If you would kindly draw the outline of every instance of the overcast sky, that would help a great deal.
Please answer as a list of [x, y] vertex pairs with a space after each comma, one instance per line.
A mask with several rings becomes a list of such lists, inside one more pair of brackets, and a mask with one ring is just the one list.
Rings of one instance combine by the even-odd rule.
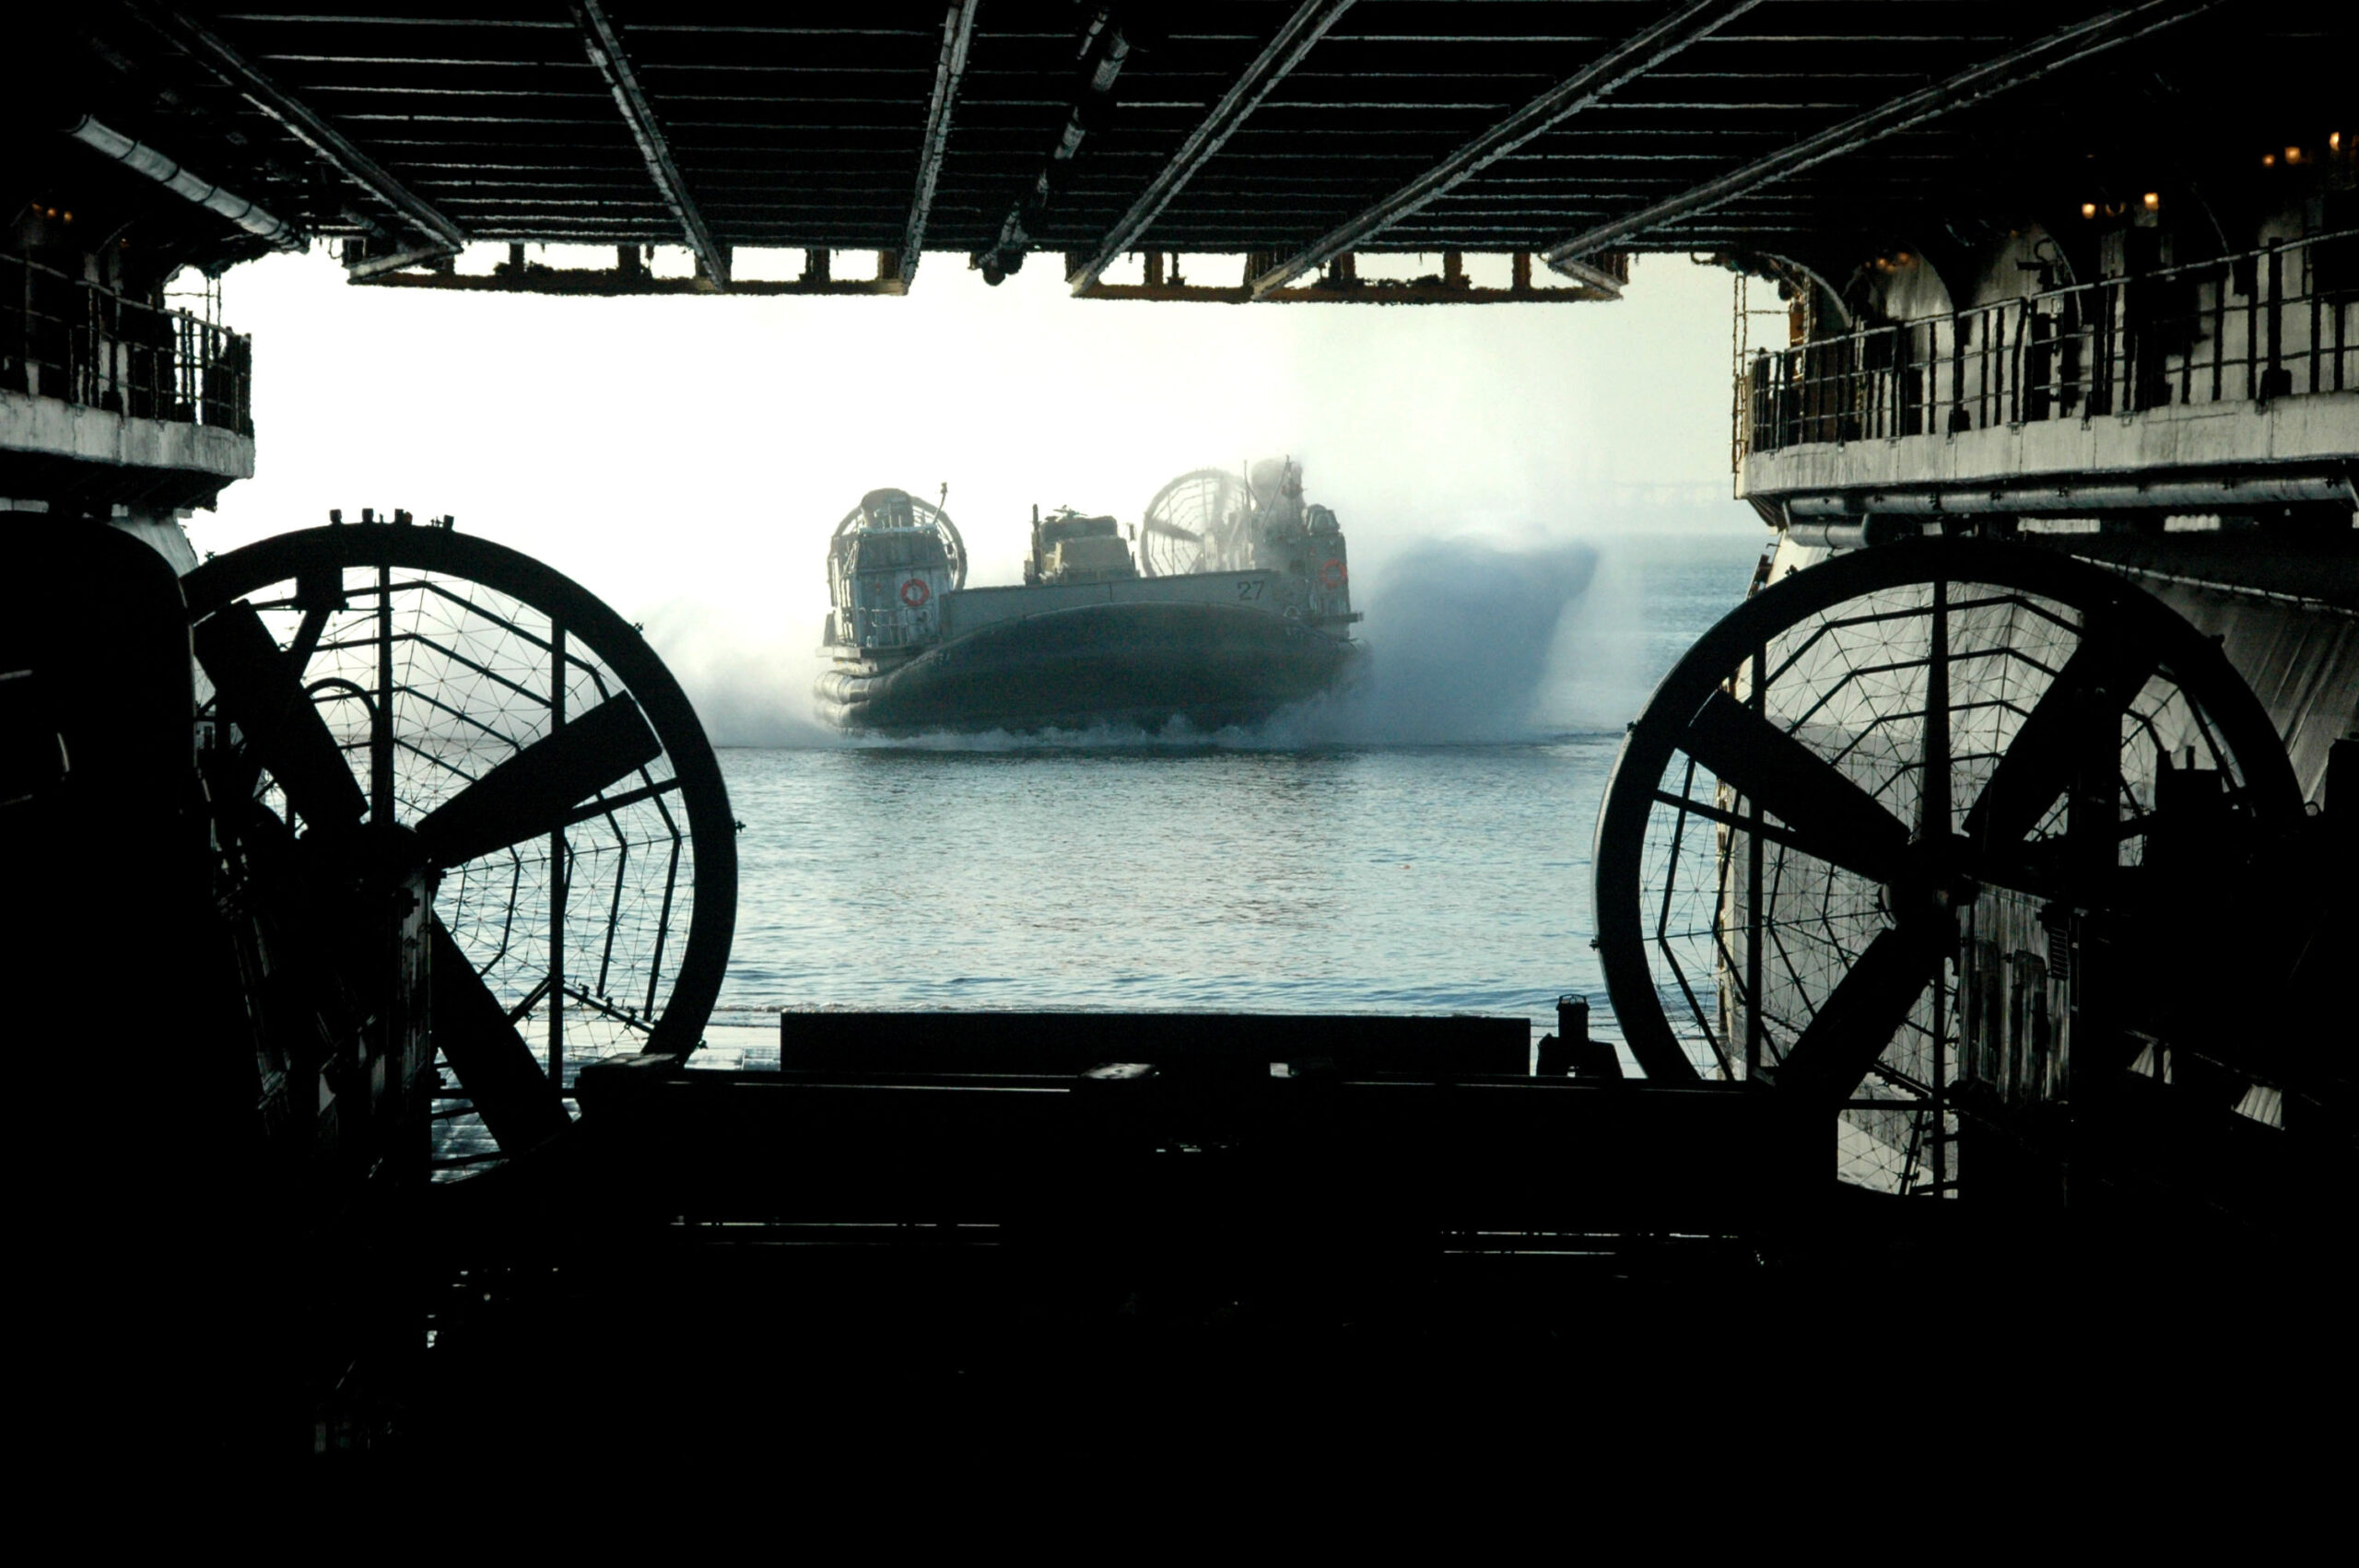
[[1468, 532], [1533, 542], [1587, 531], [1634, 485], [1691, 486], [1698, 498], [1666, 521], [1750, 525], [1727, 491], [1729, 275], [1672, 259], [1641, 261], [1626, 299], [1612, 304], [1414, 307], [1175, 305], [1073, 300], [1045, 261], [991, 289], [956, 256], [931, 256], [909, 297], [562, 298], [348, 287], [324, 252], [240, 266], [223, 283], [228, 322], [254, 337], [258, 473], [189, 522], [197, 550], [213, 552], [366, 506], [458, 516], [459, 526], [544, 557], [632, 616], [691, 603], [740, 628], [817, 620], [826, 536], [867, 488], [895, 485], [933, 499], [943, 484], [983, 582], [1015, 580], [1034, 502], [1137, 516], [1158, 486], [1185, 469], [1289, 452], [1306, 463], [1309, 495], [1337, 510], [1359, 558], [1376, 561], [1421, 535]]

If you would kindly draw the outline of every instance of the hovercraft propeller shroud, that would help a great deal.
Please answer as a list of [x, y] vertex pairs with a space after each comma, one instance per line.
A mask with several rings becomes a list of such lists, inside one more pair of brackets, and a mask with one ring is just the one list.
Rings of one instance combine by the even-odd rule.
[[515, 551], [444, 528], [360, 523], [283, 534], [205, 562], [183, 579], [199, 663], [212, 685], [213, 791], [221, 807], [223, 850], [234, 862], [300, 860], [308, 881], [380, 897], [422, 883], [435, 907], [427, 923], [433, 1046], [458, 1085], [435, 1095], [433, 1160], [438, 1176], [457, 1176], [541, 1146], [566, 1129], [569, 1067], [618, 1052], [693, 1052], [717, 994], [734, 922], [735, 832], [717, 762], [685, 694], [634, 628], [572, 580]]

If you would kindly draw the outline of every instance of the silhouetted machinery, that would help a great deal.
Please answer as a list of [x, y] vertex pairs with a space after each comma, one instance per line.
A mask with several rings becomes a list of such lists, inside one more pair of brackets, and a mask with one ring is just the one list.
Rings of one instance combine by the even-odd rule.
[[579, 1064], [617, 1053], [692, 1051], [721, 982], [735, 912], [734, 827], [714, 756], [684, 695], [636, 631], [575, 583], [518, 553], [396, 513], [392, 521], [304, 530], [217, 557], [179, 579], [147, 546], [95, 521], [56, 524], [32, 539], [9, 598], [7, 840], [60, 903], [29, 946], [28, 974], [88, 1027], [124, 1034], [135, 1080], [104, 1151], [73, 1150], [71, 1223], [88, 1232], [135, 1213], [156, 1236], [125, 1277], [95, 1290], [91, 1320], [159, 1349], [168, 1381], [212, 1365], [229, 1387], [188, 1392], [253, 1415], [264, 1446], [302, 1440], [325, 1390], [343, 1388], [334, 1421], [365, 1421], [353, 1376], [417, 1298], [409, 1256], [425, 1184], [494, 1168], [563, 1134]]
[[2351, 801], [2309, 818], [2275, 725], [2218, 646], [2127, 578], [2051, 549], [1977, 540], [1912, 540], [1846, 553], [1762, 588], [1682, 658], [1627, 734], [1598, 825], [1595, 861], [1598, 948], [1626, 1043], [1652, 1082], [1749, 1081], [1837, 1121], [1845, 1180], [1880, 1191], [2083, 1203], [2133, 1188], [2272, 1229], [2311, 1223], [2349, 1150], [2350, 1065], [2325, 1005], [2331, 953], [2348, 950]]
[[[567, 1090], [581, 1063], [624, 1051], [692, 1051], [721, 984], [735, 911], [734, 827], [716, 761], [686, 696], [635, 629], [572, 581], [513, 550], [397, 514], [393, 523], [334, 526], [282, 535], [205, 563], [184, 579], [198, 664], [211, 688], [197, 711], [230, 897], [254, 918], [252, 963], [274, 974], [303, 886], [331, 883], [358, 908], [403, 907], [402, 943], [431, 994], [431, 1023], [382, 1061], [350, 1065], [382, 1095], [399, 1080], [420, 1081], [433, 1127], [433, 1168], [445, 1176], [540, 1146], [568, 1126]], [[264, 1094], [308, 1101], [311, 1076], [270, 1039]]]
[[[2338, 1223], [2353, 1102], [2329, 967], [2351, 948], [2351, 801], [2309, 815], [2271, 720], [2213, 643], [2121, 575], [2033, 546], [1923, 539], [1844, 554], [1759, 590], [1678, 661], [1627, 736], [1596, 831], [1598, 950], [1641, 1083], [1627, 1081], [1572, 1005], [1530, 1070], [1523, 1020], [905, 1013], [783, 1017], [780, 1071], [684, 1073], [717, 993], [734, 921], [734, 827], [715, 758], [681, 690], [633, 628], [570, 580], [510, 549], [396, 517], [280, 535], [174, 578], [147, 547], [93, 521], [53, 529], [41, 574], [13, 579], [5, 621], [6, 831], [26, 881], [55, 899], [22, 946], [32, 976], [126, 1028], [134, 1071], [95, 1160], [79, 1122], [53, 1117], [31, 1153], [76, 1177], [57, 1217], [77, 1236], [135, 1213], [149, 1241], [89, 1263], [79, 1320], [100, 1343], [153, 1342], [189, 1401], [232, 1402], [281, 1442], [299, 1409], [368, 1426], [370, 1345], [415, 1361], [427, 1280], [413, 1253], [422, 1229], [491, 1211], [509, 1258], [557, 1213], [595, 1227], [628, 1214], [900, 1249], [896, 1300], [933, 1300], [929, 1258], [980, 1245], [1056, 1260], [1079, 1302], [1101, 1275], [1162, 1297], [1273, 1293], [1298, 1313], [1358, 1316], [1445, 1258], [1550, 1257], [1592, 1282], [1624, 1279], [1683, 1237], [1725, 1275], [1817, 1207], [1833, 1122], [1840, 1176], [1856, 1188], [1963, 1199], [1910, 1211], [2030, 1213], [2063, 1203], [2272, 1234]], [[547, 1422], [637, 1419], [613, 1379], [669, 1377], [668, 1364], [599, 1351], [604, 1326], [694, 1315], [665, 1271], [628, 1271], [630, 1290], [569, 1316], [541, 1287], [465, 1290], [466, 1312], [440, 1316], [455, 1379], [603, 1356], [598, 1396], [544, 1390]], [[867, 1296], [828, 1296], [803, 1271], [767, 1286], [810, 1330], [900, 1356], [911, 1340]]]

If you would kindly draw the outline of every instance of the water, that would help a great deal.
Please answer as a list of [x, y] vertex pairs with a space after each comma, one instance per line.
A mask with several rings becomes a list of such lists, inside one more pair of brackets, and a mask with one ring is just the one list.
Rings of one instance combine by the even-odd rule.
[[1486, 559], [1462, 581], [1447, 580], [1438, 561], [1405, 556], [1367, 598], [1379, 689], [1351, 706], [1283, 716], [1253, 732], [1102, 732], [1042, 741], [999, 736], [723, 749], [721, 759], [739, 819], [742, 892], [732, 964], [710, 1035], [715, 1057], [766, 1057], [779, 1008], [1055, 1008], [1508, 1013], [1549, 1025], [1559, 992], [1603, 993], [1590, 941], [1590, 838], [1621, 731], [1663, 670], [1742, 595], [1761, 544], [1745, 535], [1620, 541]]

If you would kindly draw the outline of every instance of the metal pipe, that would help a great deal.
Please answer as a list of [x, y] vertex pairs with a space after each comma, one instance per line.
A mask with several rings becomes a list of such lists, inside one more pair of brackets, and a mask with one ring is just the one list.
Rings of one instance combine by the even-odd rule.
[[1580, 111], [1750, 8], [1758, 0], [1695, 0], [1619, 44], [1388, 196], [1250, 282], [1251, 297], [1259, 299], [1405, 217], [1574, 113]]
[[1615, 245], [1655, 225], [1706, 210], [1772, 181], [1865, 146], [1883, 137], [2036, 79], [2089, 56], [2186, 19], [2220, 4], [2222, 0], [2146, 0], [2142, 4], [2106, 12], [1869, 111], [1787, 146], [1753, 164], [1705, 182], [1625, 216], [1576, 234], [1543, 252], [1550, 265]]
[[1192, 177], [1320, 41], [1355, 0], [1304, 0], [1106, 236], [1087, 262], [1068, 273], [1067, 284], [1075, 295], [1087, 291], [1114, 259], [1133, 245]]
[[2219, 475], [2143, 484], [2121, 481], [2089, 483], [2074, 480], [1813, 495], [1790, 498], [1783, 508], [1794, 529], [1808, 524], [1833, 526], [1880, 521], [1889, 513], [1918, 517], [1949, 514], [2050, 515], [2126, 509], [2212, 511], [2256, 505], [2330, 504], [2359, 507], [2359, 489], [2351, 472], [2309, 473], [2274, 475]]
[[309, 242], [304, 233], [250, 201], [198, 176], [163, 154], [85, 115], [66, 133], [76, 140], [166, 187], [187, 200], [284, 250], [299, 251]]
[[945, 155], [952, 114], [965, 66], [980, 0], [953, 0], [945, 19], [943, 42], [921, 149], [918, 177], [901, 247], [898, 254], [898, 275], [904, 286], [913, 280], [919, 266], [932, 205]]
[[1878, 546], [1920, 535], [1922, 524], [1879, 513], [1820, 521], [1794, 521], [1786, 530], [1790, 540], [1795, 544], [1837, 549], [1851, 549]]

